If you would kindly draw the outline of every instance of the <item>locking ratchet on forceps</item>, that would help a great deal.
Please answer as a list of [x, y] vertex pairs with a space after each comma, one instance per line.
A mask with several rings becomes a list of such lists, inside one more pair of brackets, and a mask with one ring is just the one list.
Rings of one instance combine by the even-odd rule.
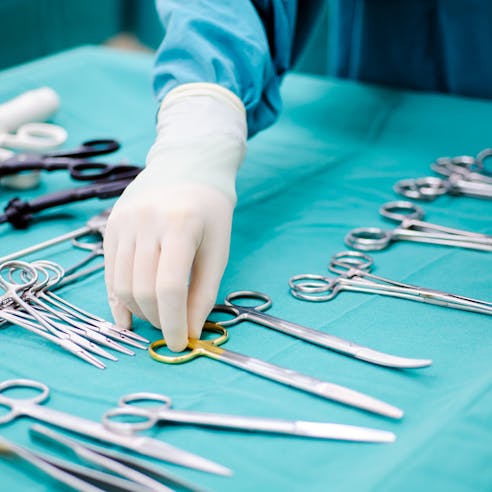
[[422, 243], [426, 243], [487, 251], [492, 251], [492, 236], [446, 227], [421, 220], [424, 216], [424, 210], [410, 201], [395, 201], [384, 204], [379, 211], [382, 216], [390, 220], [400, 222], [399, 226], [392, 230], [386, 230], [375, 227], [355, 228], [345, 236], [345, 244], [350, 247], [362, 251], [383, 250], [393, 242], [402, 240]]
[[290, 292], [292, 296], [301, 300], [317, 302], [323, 302], [333, 300], [342, 290], [384, 295], [417, 301], [457, 309], [492, 315], [492, 302], [485, 301], [395, 281], [370, 273], [373, 265], [373, 260], [369, 255], [356, 251], [344, 251], [333, 255], [329, 265], [329, 270], [339, 275], [332, 278], [317, 274], [302, 274], [291, 277], [289, 281]]
[[[229, 327], [244, 321], [249, 321], [258, 325], [276, 330], [280, 332], [314, 344], [355, 358], [363, 361], [387, 367], [413, 369], [427, 367], [432, 364], [432, 360], [424, 359], [407, 358], [384, 353], [329, 334], [300, 325], [265, 313], [272, 306], [272, 300], [268, 295], [253, 291], [236, 291], [226, 296], [224, 304], [215, 305], [212, 311], [225, 313], [235, 316], [231, 319], [215, 321], [219, 325]], [[242, 299], [252, 299], [260, 302], [254, 306], [243, 306], [237, 303]]]

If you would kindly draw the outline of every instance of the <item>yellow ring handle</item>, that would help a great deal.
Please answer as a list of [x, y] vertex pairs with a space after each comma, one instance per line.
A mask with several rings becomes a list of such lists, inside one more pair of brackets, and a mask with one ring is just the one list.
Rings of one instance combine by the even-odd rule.
[[165, 356], [158, 353], [158, 349], [167, 345], [166, 339], [161, 339], [154, 342], [149, 346], [149, 354], [156, 361], [168, 364], [178, 364], [188, 362], [199, 356], [208, 355], [214, 357], [221, 354], [222, 350], [217, 348], [228, 340], [229, 334], [227, 330], [222, 326], [216, 323], [210, 322], [206, 322], [203, 329], [205, 331], [219, 333], [220, 336], [212, 340], [202, 340], [191, 338], [188, 342], [187, 348], [192, 351], [181, 355], [169, 356]]

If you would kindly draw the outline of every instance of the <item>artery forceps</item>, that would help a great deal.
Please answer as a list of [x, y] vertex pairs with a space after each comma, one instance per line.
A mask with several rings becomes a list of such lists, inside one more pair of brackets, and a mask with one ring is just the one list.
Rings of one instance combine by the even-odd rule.
[[[221, 312], [231, 314], [234, 318], [215, 322], [226, 328], [244, 321], [249, 321], [258, 325], [276, 330], [280, 332], [300, 339], [370, 363], [393, 368], [419, 368], [426, 367], [432, 364], [432, 360], [424, 359], [405, 358], [377, 351], [314, 329], [309, 328], [264, 313], [272, 306], [272, 300], [265, 294], [253, 291], [238, 291], [229, 294], [225, 299], [225, 303], [214, 307], [212, 312]], [[239, 299], [253, 299], [260, 302], [253, 307], [236, 304]]]
[[484, 301], [395, 281], [370, 273], [374, 261], [369, 255], [355, 251], [344, 251], [333, 255], [328, 269], [339, 276], [331, 278], [315, 274], [302, 274], [294, 276], [289, 280], [290, 292], [296, 298], [307, 301], [320, 302], [329, 301], [335, 298], [339, 292], [344, 290], [358, 292], [371, 293], [401, 298], [457, 309], [492, 315], [492, 302]]
[[[118, 407], [108, 411], [103, 417], [103, 425], [114, 432], [132, 433], [151, 428], [159, 423], [183, 424], [203, 426], [228, 430], [234, 430], [299, 436], [322, 439], [332, 439], [362, 442], [393, 442], [397, 437], [391, 432], [355, 426], [321, 422], [295, 421], [199, 412], [173, 410], [171, 400], [168, 396], [156, 393], [134, 393], [122, 397], [118, 403]], [[146, 402], [159, 403], [159, 406], [148, 407], [138, 406], [137, 402]]]
[[274, 365], [267, 362], [224, 349], [219, 347], [229, 339], [229, 334], [225, 328], [215, 323], [207, 322], [204, 327], [204, 331], [219, 334], [215, 339], [209, 340], [189, 339], [188, 346], [191, 351], [181, 355], [165, 356], [158, 353], [159, 348], [166, 346], [166, 342], [163, 338], [152, 343], [149, 348], [150, 355], [154, 360], [168, 364], [177, 364], [189, 362], [197, 357], [204, 356], [285, 385], [290, 386], [321, 397], [391, 418], [398, 419], [404, 415], [402, 410], [386, 403], [364, 394], [339, 385], [319, 380], [315, 378], [301, 374], [295, 371]]
[[422, 208], [408, 201], [395, 201], [384, 204], [379, 210], [381, 215], [386, 218], [400, 223], [398, 227], [389, 231], [375, 227], [358, 228], [354, 229], [345, 236], [345, 245], [361, 251], [382, 250], [389, 246], [392, 242], [401, 240], [450, 246], [488, 251], [492, 251], [492, 236], [442, 226], [420, 220], [425, 216]]
[[492, 184], [484, 183], [473, 181], [468, 181], [458, 174], [451, 174], [448, 178], [428, 177], [401, 180], [396, 183], [394, 187], [395, 192], [408, 198], [431, 201], [438, 197], [446, 194], [467, 196], [477, 198], [492, 199]]
[[454, 175], [459, 175], [467, 181], [489, 184], [492, 184], [492, 175], [485, 168], [484, 161], [492, 155], [492, 148], [486, 148], [479, 153], [476, 157], [466, 155], [449, 158], [450, 157], [442, 157], [436, 160], [436, 162], [431, 165], [432, 170], [441, 175], [447, 177]]
[[[49, 388], [43, 383], [27, 379], [14, 379], [1, 382], [0, 387], [0, 405], [10, 409], [8, 413], [0, 416], [0, 425], [9, 423], [22, 416], [27, 416], [38, 421], [50, 424], [92, 439], [119, 446], [149, 457], [200, 470], [223, 475], [231, 475], [230, 470], [216, 463], [152, 438], [114, 433], [105, 428], [102, 424], [66, 413], [51, 409], [42, 405], [49, 397]], [[24, 388], [38, 391], [35, 396], [28, 398], [7, 397], [2, 393], [11, 388]]]

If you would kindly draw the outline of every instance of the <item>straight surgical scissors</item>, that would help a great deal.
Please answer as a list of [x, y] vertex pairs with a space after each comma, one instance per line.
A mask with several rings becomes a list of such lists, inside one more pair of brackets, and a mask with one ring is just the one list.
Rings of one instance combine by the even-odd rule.
[[[106, 412], [103, 417], [103, 423], [107, 428], [116, 432], [131, 433], [148, 429], [159, 423], [187, 424], [231, 430], [280, 434], [325, 439], [332, 439], [365, 442], [392, 442], [396, 439], [393, 433], [385, 431], [355, 426], [321, 422], [295, 421], [199, 412], [173, 410], [171, 400], [168, 396], [156, 393], [134, 393], [122, 397], [118, 402], [119, 406]], [[137, 406], [137, 402], [159, 403], [159, 406], [145, 407]]]
[[[356, 358], [367, 362], [383, 366], [397, 368], [420, 368], [430, 366], [433, 361], [426, 359], [405, 358], [377, 351], [314, 329], [309, 328], [269, 315], [264, 312], [270, 308], [272, 304], [270, 297], [263, 293], [252, 291], [237, 291], [226, 296], [224, 304], [215, 305], [212, 312], [221, 312], [233, 315], [233, 319], [215, 321], [222, 326], [229, 327], [244, 321], [249, 321], [258, 325], [276, 330], [280, 332], [300, 339]], [[252, 299], [261, 302], [254, 306], [243, 306], [237, 303], [240, 299]]]
[[[0, 405], [10, 409], [9, 412], [0, 416], [0, 424], [9, 423], [21, 416], [27, 416], [41, 422], [47, 423], [84, 436], [93, 439], [119, 446], [140, 454], [180, 465], [223, 475], [230, 475], [230, 470], [218, 464], [165, 443], [148, 437], [119, 434], [109, 431], [100, 423], [48, 408], [40, 405], [49, 398], [49, 388], [43, 383], [27, 379], [14, 379], [0, 382]], [[1, 393], [14, 388], [20, 388], [34, 390], [39, 393], [29, 398], [7, 397]]]
[[358, 292], [371, 293], [407, 299], [457, 309], [492, 315], [492, 302], [484, 301], [395, 281], [370, 273], [374, 260], [368, 255], [355, 251], [344, 251], [333, 255], [328, 269], [339, 276], [331, 278], [315, 274], [302, 274], [294, 276], [289, 280], [290, 292], [296, 298], [307, 301], [320, 302], [329, 301], [335, 298], [339, 292], [344, 290]]
[[488, 251], [492, 251], [492, 236], [446, 227], [420, 220], [425, 216], [422, 208], [408, 201], [395, 201], [384, 204], [379, 211], [383, 217], [400, 223], [398, 227], [389, 231], [375, 227], [358, 228], [354, 229], [345, 236], [345, 244], [350, 247], [361, 251], [382, 250], [389, 246], [392, 242], [401, 240], [450, 246]]
[[229, 334], [224, 327], [215, 323], [205, 322], [204, 331], [219, 334], [216, 338], [209, 340], [202, 340], [190, 338], [188, 342], [188, 347], [191, 351], [181, 355], [165, 356], [158, 353], [158, 349], [166, 346], [166, 342], [163, 338], [152, 343], [149, 348], [150, 355], [154, 360], [168, 364], [178, 364], [188, 362], [200, 356], [204, 356], [285, 385], [293, 387], [318, 396], [388, 417], [398, 419], [403, 416], [403, 411], [391, 405], [364, 394], [339, 385], [319, 380], [315, 378], [247, 356], [221, 348], [219, 347], [228, 340]]

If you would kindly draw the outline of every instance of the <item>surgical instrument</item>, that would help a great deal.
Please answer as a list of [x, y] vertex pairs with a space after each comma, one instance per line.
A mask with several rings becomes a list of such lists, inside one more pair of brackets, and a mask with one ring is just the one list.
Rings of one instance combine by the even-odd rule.
[[147, 476], [112, 458], [107, 457], [95, 450], [91, 449], [79, 442], [41, 425], [35, 424], [30, 429], [31, 434], [59, 447], [66, 451], [69, 451], [79, 458], [91, 464], [96, 465], [111, 472], [119, 475], [135, 483], [135, 486], [139, 485], [155, 492], [172, 492], [172, 489]]
[[[79, 478], [73, 474], [57, 466], [45, 455], [39, 453], [35, 453], [25, 448], [15, 444], [0, 435], [0, 454], [11, 454], [20, 458], [59, 482], [69, 486], [71, 488], [83, 492], [105, 492], [101, 488], [94, 486]], [[58, 464], [62, 464], [61, 459]]]
[[358, 292], [371, 293], [396, 297], [452, 308], [492, 315], [492, 302], [484, 301], [395, 281], [375, 275], [370, 272], [373, 265], [373, 260], [369, 255], [355, 251], [344, 251], [334, 255], [330, 261], [329, 270], [339, 276], [331, 278], [315, 274], [302, 274], [294, 276], [289, 280], [290, 292], [294, 297], [303, 300], [317, 302], [331, 301], [339, 292], [344, 290]]
[[414, 179], [406, 179], [398, 181], [394, 186], [395, 192], [409, 198], [425, 200], [433, 200], [439, 196], [446, 194], [469, 196], [479, 198], [492, 198], [492, 175], [486, 171], [483, 164], [485, 159], [492, 154], [491, 149], [484, 149], [475, 157], [465, 155], [454, 157], [440, 157], [430, 167], [444, 178], [426, 177]]
[[[178, 411], [171, 408], [172, 401], [168, 396], [155, 393], [135, 393], [126, 395], [119, 400], [118, 407], [106, 412], [103, 417], [103, 423], [107, 428], [116, 432], [124, 432], [131, 433], [151, 428], [158, 423], [185, 424], [217, 428], [221, 429], [289, 435], [323, 439], [329, 439], [364, 442], [393, 442], [396, 438], [393, 433], [385, 431], [355, 426], [321, 422], [295, 421], [221, 414], [186, 411]], [[136, 402], [146, 402], [159, 403], [159, 406], [145, 407], [136, 406]]]
[[480, 183], [492, 184], [492, 175], [484, 168], [484, 162], [492, 153], [492, 149], [488, 148], [483, 150], [475, 157], [464, 155], [450, 158], [448, 157], [442, 157], [436, 160], [431, 166], [434, 171], [442, 176], [448, 177], [454, 175], [458, 175], [467, 181], [471, 181]]
[[[22, 293], [34, 285], [38, 279], [38, 275], [37, 270], [30, 265], [23, 262], [12, 262], [0, 265], [0, 287], [6, 292], [0, 297], [0, 304], [12, 303], [20, 307], [35, 319], [39, 325], [39, 329], [44, 330], [48, 335], [52, 335], [61, 340], [58, 345], [93, 365], [102, 369], [105, 366], [100, 361], [84, 349], [89, 349], [92, 351], [98, 351], [95, 345], [74, 333], [72, 334], [61, 330], [49, 321], [27, 303], [23, 298]], [[28, 278], [26, 282], [22, 283], [15, 283], [7, 281], [1, 274], [1, 272], [10, 268], [19, 269], [28, 274]], [[13, 316], [18, 317], [13, 309], [8, 309], [8, 305], [0, 310], [0, 317], [7, 321], [12, 322], [24, 328], [34, 328], [31, 322], [22, 322], [18, 319], [14, 320]], [[56, 340], [51, 337], [46, 337], [56, 344]]]
[[472, 181], [467, 181], [457, 174], [453, 174], [445, 179], [434, 177], [427, 177], [412, 179], [406, 179], [398, 181], [394, 187], [394, 191], [399, 194], [409, 198], [431, 201], [438, 197], [446, 194], [455, 195], [460, 195], [478, 198], [492, 199], [492, 184], [483, 183]]
[[[230, 475], [231, 471], [223, 466], [160, 441], [148, 437], [118, 434], [108, 430], [100, 423], [48, 408], [40, 405], [49, 398], [49, 388], [43, 383], [27, 379], [12, 379], [0, 383], [0, 405], [10, 409], [8, 413], [0, 415], [0, 424], [6, 424], [22, 416], [27, 416], [41, 422], [47, 423], [93, 439], [119, 446], [140, 454], [184, 466], [222, 475]], [[2, 394], [6, 389], [19, 388], [37, 390], [39, 393], [29, 398], [8, 397]]]
[[[29, 456], [23, 455], [22, 458], [35, 458], [30, 463], [35, 466], [40, 465], [47, 465], [38, 467], [46, 473], [56, 479], [61, 476], [69, 477], [66, 482], [62, 482], [78, 490], [90, 492], [114, 490], [128, 492], [158, 492], [157, 488], [150, 488], [125, 478], [121, 478], [113, 474], [73, 463], [39, 452], [29, 451], [25, 448], [21, 448], [24, 453], [29, 453]], [[166, 488], [166, 490], [159, 489], [159, 492], [168, 492], [172, 489]], [[9, 448], [4, 448], [4, 452], [9, 452]], [[0, 440], [0, 453], [2, 450], [2, 444]], [[55, 471], [59, 471], [63, 475], [58, 475]], [[20, 450], [17, 446], [15, 450]], [[10, 452], [13, 452], [12, 447]]]
[[24, 201], [17, 197], [10, 200], [4, 209], [4, 214], [0, 215], [0, 224], [8, 222], [15, 228], [20, 229], [27, 228], [35, 213], [51, 208], [67, 204], [94, 198], [104, 199], [117, 197], [121, 194], [136, 175], [134, 171], [126, 175], [123, 173], [116, 179], [109, 179], [87, 185], [60, 191], [41, 196], [28, 201]]
[[[155, 489], [164, 491], [164, 487], [168, 490], [173, 490], [159, 482], [150, 478], [150, 476], [155, 476], [170, 486], [176, 486], [180, 488], [195, 492], [202, 492], [203, 490], [160, 467], [158, 467], [127, 454], [85, 442], [83, 443], [44, 426], [39, 424], [34, 424], [30, 429], [31, 436], [38, 440], [53, 446], [70, 451], [79, 457], [88, 461], [113, 470], [129, 479]], [[127, 470], [121, 467], [126, 466]]]
[[392, 242], [401, 240], [481, 250], [486, 251], [492, 251], [492, 236], [446, 227], [420, 220], [424, 217], [424, 210], [410, 201], [395, 201], [384, 204], [379, 211], [383, 217], [401, 223], [394, 229], [389, 231], [376, 227], [355, 228], [345, 236], [345, 245], [361, 251], [382, 250], [389, 246]]
[[[263, 293], [252, 291], [237, 291], [226, 296], [224, 304], [215, 305], [212, 312], [221, 312], [231, 314], [235, 318], [215, 322], [225, 327], [229, 327], [244, 321], [249, 321], [258, 325], [273, 329], [300, 339], [370, 363], [393, 368], [419, 368], [426, 367], [432, 364], [432, 360], [424, 359], [405, 358], [377, 351], [314, 329], [309, 328], [269, 315], [264, 312], [270, 308], [272, 304], [270, 297]], [[243, 306], [237, 303], [241, 299], [253, 299], [260, 302], [254, 306]]]
[[[17, 261], [0, 264], [0, 273], [8, 269], [9, 281], [0, 276], [0, 285], [6, 292], [0, 299], [0, 318], [26, 329], [54, 343], [95, 366], [104, 369], [104, 364], [92, 355], [88, 351], [112, 360], [118, 359], [98, 345], [102, 345], [129, 355], [134, 355], [133, 351], [123, 346], [118, 341], [141, 349], [147, 348], [139, 342], [147, 340], [128, 330], [120, 331], [108, 322], [98, 320], [77, 312], [77, 308], [50, 292], [49, 288], [63, 277], [63, 269], [54, 263], [46, 261], [40, 261], [29, 264]], [[20, 271], [20, 279], [16, 278], [16, 271]], [[40, 280], [40, 274], [46, 278]]]
[[39, 251], [51, 247], [69, 240], [80, 238], [87, 235], [95, 235], [104, 236], [104, 232], [111, 209], [110, 207], [102, 212], [90, 218], [85, 225], [72, 231], [23, 249], [17, 251], [0, 258], [0, 263], [16, 259]]
[[82, 181], [98, 181], [110, 178], [116, 179], [122, 174], [126, 175], [132, 172], [136, 175], [142, 167], [125, 164], [109, 164], [91, 161], [88, 158], [112, 153], [120, 148], [119, 142], [111, 139], [97, 139], [84, 142], [77, 148], [49, 152], [44, 154], [22, 153], [16, 154], [0, 163], [0, 177], [27, 171], [45, 171], [50, 172], [60, 170], [67, 170], [72, 179]]
[[391, 418], [398, 419], [404, 415], [402, 410], [386, 403], [364, 394], [339, 385], [319, 380], [315, 378], [301, 374], [295, 371], [271, 364], [267, 362], [227, 350], [219, 347], [229, 339], [228, 331], [222, 326], [216, 323], [206, 322], [204, 326], [204, 331], [219, 335], [215, 338], [210, 340], [202, 340], [190, 338], [187, 347], [192, 351], [179, 355], [165, 356], [158, 353], [158, 349], [166, 346], [166, 342], [163, 338], [152, 343], [149, 348], [150, 355], [154, 360], [168, 364], [177, 364], [189, 362], [197, 357], [204, 356], [285, 385], [290, 386], [321, 397]]

